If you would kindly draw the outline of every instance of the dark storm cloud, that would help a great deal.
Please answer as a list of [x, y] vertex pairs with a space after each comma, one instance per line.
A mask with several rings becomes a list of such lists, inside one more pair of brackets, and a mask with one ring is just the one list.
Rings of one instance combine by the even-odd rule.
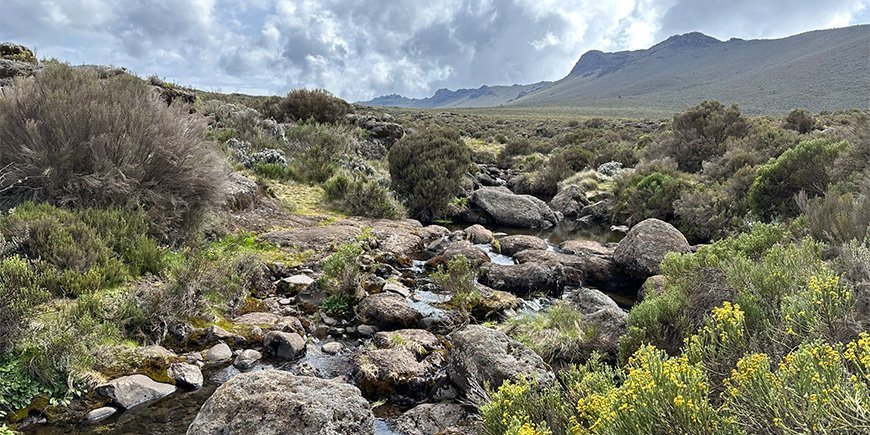
[[56, 57], [75, 63], [100, 63], [126, 66], [141, 74], [156, 74], [181, 83], [215, 90], [260, 93], [282, 93], [299, 86], [323, 87], [347, 99], [358, 100], [394, 92], [417, 97], [429, 95], [437, 88], [477, 87], [481, 85], [527, 83], [564, 77], [582, 53], [593, 48], [608, 51], [645, 48], [672, 34], [698, 30], [722, 39], [733, 38], [779, 37], [803, 31], [867, 21], [869, 0], [834, 1], [784, 0], [753, 1], [641, 0], [388, 0], [357, 1], [323, 0], [4, 0], [0, 20], [0, 40], [11, 40], [35, 46], [41, 56]]

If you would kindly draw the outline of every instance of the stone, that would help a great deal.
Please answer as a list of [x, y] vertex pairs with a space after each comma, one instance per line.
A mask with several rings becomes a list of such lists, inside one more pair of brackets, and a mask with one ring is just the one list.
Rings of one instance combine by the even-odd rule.
[[405, 298], [394, 293], [385, 292], [379, 294], [371, 295], [363, 299], [357, 306], [357, 316], [361, 322], [373, 325], [386, 330], [408, 328], [412, 328], [417, 326], [422, 318], [422, 314], [410, 305]]
[[85, 415], [85, 420], [89, 423], [95, 423], [105, 419], [113, 415], [118, 411], [115, 407], [101, 407], [93, 410], [89, 412]]
[[615, 359], [619, 349], [619, 340], [627, 331], [627, 325], [628, 313], [624, 311], [609, 297], [599, 290], [588, 288], [581, 288], [565, 296], [565, 300], [580, 311], [584, 324], [591, 326], [596, 333], [581, 352], [585, 354], [574, 356], [579, 361], [589, 357], [595, 351], [609, 355]]
[[192, 389], [198, 389], [202, 387], [203, 383], [203, 375], [200, 369], [197, 365], [185, 363], [172, 363], [167, 370], [167, 375], [171, 378], [176, 381], [177, 385]]
[[205, 403], [188, 429], [187, 435], [219, 435], [240, 434], [277, 435], [336, 435], [343, 434], [374, 435], [374, 420], [369, 403], [362, 396], [359, 389], [348, 384], [304, 376], [297, 376], [279, 370], [264, 370], [240, 374], [219, 387]]
[[440, 433], [448, 428], [457, 424], [466, 417], [466, 413], [461, 405], [453, 403], [425, 403], [417, 406], [407, 411], [396, 420], [395, 429], [403, 434], [412, 435], [428, 435]]
[[298, 334], [293, 332], [271, 331], [264, 336], [264, 347], [268, 353], [278, 358], [288, 360], [293, 360], [298, 358], [305, 354], [306, 343], [304, 338]]
[[252, 349], [246, 349], [238, 353], [235, 359], [233, 364], [238, 370], [245, 371], [251, 369], [262, 357], [262, 353], [256, 350]]
[[626, 236], [619, 243], [614, 253], [614, 261], [630, 274], [638, 278], [644, 278], [660, 273], [660, 264], [666, 254], [673, 252], [680, 253], [690, 252], [691, 248], [683, 234], [669, 223], [653, 218], [642, 221], [630, 229]]
[[499, 252], [505, 255], [512, 256], [517, 253], [528, 249], [547, 250], [548, 246], [547, 242], [538, 237], [530, 235], [514, 235], [504, 237], [498, 240]]
[[450, 242], [443, 252], [427, 261], [426, 266], [430, 268], [447, 265], [451, 261], [461, 255], [467, 258], [474, 267], [491, 262], [490, 257], [483, 251], [470, 242], [465, 240]]
[[534, 380], [541, 386], [551, 385], [556, 379], [549, 366], [532, 350], [501, 332], [478, 325], [469, 325], [450, 335], [449, 363], [446, 369], [451, 381], [466, 393], [474, 389], [486, 385], [495, 390], [506, 380], [515, 380], [522, 376]]
[[283, 316], [269, 312], [251, 312], [233, 319], [233, 323], [237, 324], [263, 327], [269, 329], [276, 329], [292, 331], [299, 333], [303, 333], [305, 329], [301, 322], [297, 317], [291, 316]]
[[382, 291], [394, 293], [406, 298], [410, 296], [411, 290], [399, 283], [393, 282], [386, 282], [382, 288]]
[[550, 294], [559, 295], [564, 285], [564, 271], [562, 266], [555, 262], [529, 262], [512, 265], [505, 265], [493, 263], [487, 264], [481, 267], [479, 280], [480, 284], [499, 290], [523, 296], [538, 292], [544, 292]]
[[588, 240], [570, 240], [564, 242], [559, 245], [559, 249], [564, 253], [577, 255], [578, 254], [590, 254], [602, 256], [613, 256], [614, 249], [606, 246], [599, 242]]
[[329, 355], [336, 355], [340, 353], [344, 348], [343, 344], [339, 342], [330, 342], [322, 345], [321, 348], [322, 352]]
[[230, 359], [233, 355], [232, 351], [229, 346], [225, 343], [221, 342], [213, 346], [206, 351], [204, 356], [204, 360], [209, 363], [213, 363], [226, 361]]
[[562, 213], [565, 218], [574, 219], [582, 216], [581, 214], [584, 207], [590, 203], [586, 196], [584, 191], [578, 186], [574, 185], [569, 185], [557, 193], [549, 203], [549, 207], [554, 211]]
[[139, 374], [135, 374], [118, 378], [96, 387], [96, 392], [102, 396], [110, 399], [112, 403], [126, 410], [142, 404], [157, 400], [171, 394], [177, 390], [174, 385], [156, 382], [147, 376]]
[[546, 203], [531, 195], [518, 195], [503, 187], [483, 187], [473, 192], [470, 203], [484, 212], [490, 217], [492, 222], [501, 225], [520, 228], [545, 228], [554, 226], [559, 220], [557, 216]]
[[357, 331], [359, 335], [365, 337], [369, 337], [373, 336], [376, 332], [378, 332], [377, 328], [371, 325], [366, 325], [364, 324], [357, 327]]
[[468, 227], [464, 230], [465, 238], [474, 244], [487, 244], [491, 243], [494, 239], [492, 232], [487, 229], [480, 224], [476, 224]]
[[395, 347], [386, 349], [364, 350], [354, 360], [353, 379], [356, 386], [360, 388], [364, 396], [372, 400], [392, 398], [395, 400], [397, 396], [415, 401], [424, 399], [435, 385], [434, 376], [438, 368], [439, 359], [435, 354], [419, 362], [415, 353], [404, 347]]
[[300, 274], [291, 276], [280, 279], [280, 288], [285, 289], [282, 291], [297, 292], [307, 287], [315, 282], [314, 279], [306, 275]]
[[558, 263], [562, 268], [563, 276], [563, 285], [570, 286], [590, 285], [601, 288], [623, 291], [632, 285], [630, 280], [611, 258], [587, 254], [580, 254], [574, 255], [550, 251], [534, 250], [526, 250], [516, 254], [515, 259], [521, 264], [533, 263], [542, 264]]
[[660, 295], [664, 293], [666, 286], [666, 277], [663, 275], [654, 275], [649, 277], [648, 277], [644, 283], [638, 291], [637, 298], [638, 301], [642, 301], [650, 295]]

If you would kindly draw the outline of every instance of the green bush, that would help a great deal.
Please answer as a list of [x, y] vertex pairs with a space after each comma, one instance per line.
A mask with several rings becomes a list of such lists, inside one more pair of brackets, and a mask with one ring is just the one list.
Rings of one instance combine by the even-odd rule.
[[307, 121], [312, 120], [319, 123], [336, 123], [342, 121], [350, 109], [350, 105], [342, 99], [335, 97], [327, 91], [322, 89], [297, 89], [292, 91], [283, 99], [277, 102], [277, 107], [265, 111], [271, 115], [278, 115], [275, 119], [279, 121]]
[[10, 351], [13, 345], [22, 333], [26, 331], [32, 315], [38, 306], [48, 298], [48, 292], [40, 286], [43, 280], [38, 271], [27, 261], [17, 256], [13, 256], [0, 259], [0, 328], [3, 332], [0, 336], [0, 355]]
[[295, 168], [290, 169], [295, 173], [300, 175], [302, 179], [312, 182], [321, 183], [330, 178], [335, 172], [341, 162], [350, 150], [352, 138], [346, 129], [322, 124], [309, 124], [292, 127], [287, 133], [289, 151], [288, 156], [292, 158]]
[[18, 80], [0, 98], [0, 167], [3, 168], [0, 205], [9, 208], [28, 200], [83, 207], [118, 207], [149, 210], [148, 218], [165, 236], [175, 238], [184, 234], [177, 229], [188, 229], [198, 222], [204, 209], [214, 203], [218, 189], [225, 177], [222, 162], [205, 137], [205, 124], [200, 118], [189, 115], [186, 108], [179, 106], [167, 107], [143, 80], [124, 74], [102, 80], [94, 69], [75, 69], [59, 63], [49, 63], [33, 80]]
[[360, 281], [361, 269], [359, 263], [359, 258], [364, 251], [358, 243], [348, 243], [342, 245], [322, 262], [323, 274], [319, 279], [320, 284], [328, 296], [332, 296], [334, 301], [345, 303], [349, 307], [355, 305], [360, 295]]
[[352, 174], [341, 171], [325, 182], [323, 186], [327, 200], [331, 202], [337, 209], [347, 214], [367, 217], [396, 219], [404, 216], [404, 209], [388, 188], [377, 181], [357, 173]]
[[[674, 203], [679, 199], [681, 194], [689, 189], [690, 184], [686, 180], [684, 176], [665, 167], [653, 166], [649, 168], [638, 168], [633, 172], [616, 178], [617, 182], [617, 203], [614, 209], [614, 216], [619, 220], [632, 225], [647, 218], [656, 218], [666, 221], [675, 221]], [[655, 169], [660, 169], [663, 173]]]
[[870, 226], [870, 178], [862, 181], [859, 192], [841, 192], [837, 189], [829, 188], [822, 197], [810, 198], [804, 192], [798, 193], [797, 204], [803, 215], [803, 219], [809, 232], [815, 239], [826, 242], [834, 246], [853, 240], [861, 240]]
[[662, 154], [653, 158], [668, 157], [674, 159], [678, 164], [679, 169], [690, 172], [696, 172], [700, 170], [704, 161], [708, 161], [723, 154], [725, 150], [724, 141], [730, 137], [743, 137], [748, 131], [748, 124], [738, 108], [733, 105], [727, 108], [717, 101], [705, 101], [700, 104], [674, 116], [672, 124], [673, 137], [658, 145], [656, 151]]
[[769, 219], [779, 216], [794, 217], [798, 212], [798, 207], [794, 197], [803, 190], [810, 197], [822, 195], [827, 188], [829, 181], [828, 170], [838, 154], [849, 147], [848, 142], [832, 142], [826, 139], [817, 139], [800, 142], [796, 147], [788, 150], [759, 169], [756, 179], [749, 190], [748, 201], [752, 210], [760, 216]]
[[413, 134], [407, 135], [401, 139], [389, 150], [389, 170], [393, 188], [403, 200], [412, 217], [425, 221], [429, 221], [442, 217], [450, 201], [459, 194], [463, 175], [468, 171], [470, 164], [470, 150], [460, 139], [459, 135], [454, 131], [439, 129], [429, 129]]
[[584, 322], [582, 314], [577, 308], [566, 302], [558, 302], [546, 311], [538, 313], [517, 317], [508, 322], [513, 337], [533, 350], [549, 363], [580, 363], [586, 360], [591, 356], [592, 350], [591, 344], [597, 339], [599, 331]]
[[442, 265], [433, 273], [430, 276], [433, 282], [443, 290], [451, 295], [450, 306], [464, 313], [470, 313], [479, 304], [478, 300], [481, 296], [476, 284], [477, 274], [473, 268], [471, 262], [463, 255], [459, 255], [449, 261], [446, 266]]

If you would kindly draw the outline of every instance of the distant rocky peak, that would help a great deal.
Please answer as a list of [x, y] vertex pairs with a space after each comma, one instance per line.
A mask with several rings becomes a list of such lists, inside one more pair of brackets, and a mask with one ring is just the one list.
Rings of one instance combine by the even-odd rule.
[[684, 34], [672, 36], [649, 49], [654, 50], [667, 47], [668, 48], [700, 48], [722, 43], [722, 41], [699, 32], [692, 32]]

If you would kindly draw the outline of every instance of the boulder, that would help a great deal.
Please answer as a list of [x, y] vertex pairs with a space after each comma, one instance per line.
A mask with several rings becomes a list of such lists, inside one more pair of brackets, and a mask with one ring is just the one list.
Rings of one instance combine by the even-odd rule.
[[264, 336], [264, 345], [266, 352], [278, 358], [288, 360], [294, 360], [304, 355], [305, 351], [306, 343], [304, 338], [298, 334], [291, 332], [271, 331]]
[[438, 354], [433, 354], [421, 361], [417, 359], [417, 355], [406, 347], [394, 347], [386, 349], [367, 350], [362, 352], [355, 358], [353, 373], [354, 382], [360, 389], [365, 397], [376, 400], [390, 398], [401, 401], [415, 401], [424, 399], [435, 385], [434, 376], [444, 359]]
[[260, 193], [260, 188], [255, 181], [248, 178], [236, 172], [232, 172], [229, 176], [226, 182], [222, 183], [221, 190], [224, 201], [224, 207], [232, 211], [240, 211], [248, 208], [255, 204]]
[[374, 420], [369, 403], [363, 398], [357, 388], [348, 384], [310, 377], [296, 376], [286, 372], [274, 370], [263, 370], [239, 375], [220, 386], [206, 402], [187, 431], [187, 435], [219, 435], [244, 434], [275, 435], [330, 435], [349, 434], [374, 435]]
[[653, 218], [642, 221], [633, 227], [619, 243], [614, 253], [614, 260], [630, 274], [638, 278], [643, 278], [659, 274], [661, 262], [669, 252], [686, 253], [692, 249], [683, 234], [669, 223]]
[[399, 432], [409, 435], [428, 435], [440, 433], [444, 430], [459, 423], [466, 417], [466, 413], [461, 405], [453, 403], [443, 403], [433, 404], [428, 403], [421, 404], [409, 410], [403, 414], [396, 420], [395, 429]]
[[203, 383], [203, 375], [199, 367], [195, 365], [186, 363], [172, 363], [167, 370], [167, 375], [171, 378], [176, 381], [177, 385], [193, 389], [198, 389], [202, 387]]
[[116, 405], [124, 409], [130, 409], [136, 406], [162, 398], [176, 391], [176, 387], [172, 385], [163, 383], [159, 383], [144, 375], [139, 374], [135, 374], [115, 379], [96, 387], [96, 392], [102, 396], [108, 398]]
[[644, 283], [638, 291], [637, 298], [638, 301], [642, 301], [650, 295], [660, 295], [664, 293], [666, 286], [666, 277], [663, 275], [654, 275], [649, 277], [648, 277]]
[[511, 256], [521, 251], [528, 249], [547, 250], [549, 245], [542, 239], [538, 237], [530, 235], [510, 235], [502, 238], [498, 240], [500, 254]]
[[484, 187], [473, 192], [471, 200], [472, 205], [486, 212], [492, 219], [493, 223], [511, 227], [526, 228], [545, 228], [553, 226], [558, 222], [557, 215], [542, 200], [530, 195], [518, 195], [503, 187]]
[[539, 385], [549, 385], [555, 381], [555, 377], [549, 366], [533, 351], [501, 332], [478, 325], [469, 325], [450, 335], [449, 362], [447, 372], [452, 382], [465, 392], [486, 385], [493, 389], [498, 388], [505, 380], [515, 380], [522, 376], [537, 381]]
[[558, 263], [562, 268], [564, 281], [562, 285], [571, 286], [590, 285], [595, 287], [622, 290], [628, 285], [628, 281], [621, 271], [611, 259], [599, 256], [586, 254], [573, 255], [550, 251], [534, 250], [527, 250], [516, 253], [515, 258], [520, 264], [535, 263]]
[[434, 268], [442, 265], [446, 265], [452, 260], [461, 255], [466, 257], [474, 267], [491, 262], [488, 255], [483, 251], [475, 246], [471, 242], [464, 240], [451, 242], [442, 253], [430, 259], [426, 263], [426, 267]]
[[492, 263], [482, 266], [480, 272], [479, 283], [494, 289], [504, 291], [523, 296], [538, 292], [543, 292], [556, 295], [560, 293], [564, 285], [564, 269], [558, 262], [529, 262], [515, 265], [504, 265]]
[[233, 364], [236, 368], [242, 371], [250, 370], [262, 357], [262, 353], [256, 350], [252, 349], [247, 349], [240, 352], [236, 357]]
[[579, 186], [573, 185], [569, 185], [557, 193], [549, 203], [549, 207], [554, 211], [562, 213], [565, 218], [574, 219], [582, 216], [583, 207], [590, 204], [584, 192]]
[[233, 356], [232, 351], [229, 346], [225, 343], [222, 342], [215, 345], [208, 349], [205, 353], [204, 358], [206, 362], [213, 363], [220, 362], [228, 360]]
[[608, 257], [613, 255], [614, 249], [603, 244], [602, 243], [590, 240], [571, 240], [563, 242], [559, 245], [559, 249], [563, 252], [569, 254], [590, 254]]
[[627, 322], [628, 314], [624, 311], [610, 298], [599, 290], [588, 288], [581, 288], [566, 296], [565, 300], [581, 312], [584, 324], [591, 326], [596, 335], [588, 342], [585, 351], [580, 360], [584, 359], [595, 351], [609, 355], [615, 359], [619, 349], [619, 340], [627, 331]]
[[241, 325], [257, 326], [266, 329], [270, 329], [290, 331], [300, 333], [304, 333], [305, 329], [299, 319], [293, 316], [283, 316], [270, 312], [252, 312], [240, 316], [233, 319], [233, 323]]
[[417, 326], [422, 318], [422, 314], [415, 309], [407, 302], [405, 298], [397, 294], [384, 292], [383, 293], [371, 295], [363, 299], [357, 306], [357, 316], [362, 323], [374, 325], [384, 330], [407, 328], [413, 328]]
[[321, 345], [321, 351], [326, 354], [331, 355], [336, 355], [340, 353], [344, 349], [344, 345], [339, 342], [331, 342]]
[[383, 292], [387, 292], [394, 293], [403, 297], [409, 297], [412, 291], [405, 286], [399, 283], [393, 282], [388, 282], [383, 285], [382, 290]]
[[474, 244], [489, 244], [494, 240], [492, 232], [479, 224], [476, 224], [468, 227], [464, 230], [465, 238]]

